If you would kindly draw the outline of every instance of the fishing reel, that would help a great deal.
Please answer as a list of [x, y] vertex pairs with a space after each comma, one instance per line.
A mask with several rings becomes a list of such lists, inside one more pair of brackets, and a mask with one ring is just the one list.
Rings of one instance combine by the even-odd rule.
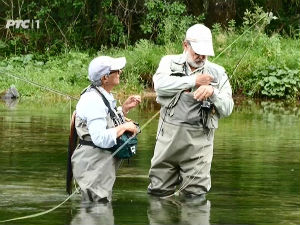
[[203, 111], [208, 112], [213, 108], [213, 103], [210, 101], [205, 100], [201, 102], [201, 106], [200, 106]]
[[208, 116], [211, 111], [212, 111], [214, 106], [212, 102], [207, 100], [205, 100], [201, 102], [199, 113], [200, 119], [200, 123], [202, 124], [204, 129], [205, 129], [205, 132], [208, 132], [209, 131], [208, 124]]

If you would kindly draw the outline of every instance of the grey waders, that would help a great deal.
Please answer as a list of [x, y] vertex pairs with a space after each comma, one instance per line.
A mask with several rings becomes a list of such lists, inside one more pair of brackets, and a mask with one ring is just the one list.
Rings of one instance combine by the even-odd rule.
[[158, 135], [153, 157], [151, 161], [151, 168], [149, 172], [150, 183], [148, 187], [148, 193], [159, 196], [166, 196], [174, 193], [177, 187], [183, 187], [183, 193], [190, 195], [200, 195], [208, 192], [211, 186], [210, 170], [213, 154], [213, 145], [214, 131], [212, 122], [212, 115], [208, 117], [208, 125], [210, 129], [205, 129], [199, 116], [199, 110], [202, 104], [195, 100], [190, 92], [180, 91], [173, 99], [172, 105], [166, 107], [162, 107], [161, 111], [161, 115], [158, 127]]

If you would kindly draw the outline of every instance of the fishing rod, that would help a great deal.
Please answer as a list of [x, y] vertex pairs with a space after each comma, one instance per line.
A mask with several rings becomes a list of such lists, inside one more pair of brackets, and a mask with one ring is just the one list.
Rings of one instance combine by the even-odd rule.
[[[5, 75], [21, 80], [25, 82], [33, 85], [38, 87], [63, 96], [70, 98], [70, 99], [79, 100], [79, 99], [75, 97], [64, 93], [60, 91], [56, 90], [52, 88], [47, 87], [32, 81], [26, 79], [15, 75], [5, 73]], [[268, 16], [271, 17], [271, 13], [268, 14], [268, 13], [263, 16], [257, 21], [253, 24], [246, 30], [237, 38], [230, 44], [217, 55], [212, 61], [213, 62], [217, 59], [225, 52], [235, 43], [247, 32], [251, 29], [263, 19]], [[237, 65], [234, 71], [238, 68], [237, 67], [239, 64], [237, 64]], [[228, 81], [226, 80], [227, 81], [223, 83], [225, 83]]]
[[[225, 81], [219, 89], [219, 91], [221, 91], [225, 84], [231, 79], [237, 70], [238, 67], [241, 63], [250, 49], [251, 48], [252, 48], [256, 39], [257, 39], [258, 35], [256, 35], [256, 36], [252, 41], [251, 45], [248, 46], [248, 47], [242, 56], [239, 60], [237, 64], [236, 64], [231, 76], [231, 78], [227, 75], [227, 79]], [[169, 198], [175, 195], [176, 195], [183, 190], [194, 180], [196, 176], [200, 173], [201, 169], [197, 170], [196, 171], [194, 167], [194, 172], [196, 172], [197, 173], [185, 181], [177, 191], [172, 194], [168, 196], [162, 197], [164, 199]], [[267, 16], [271, 16], [268, 14], [267, 14], [263, 16], [255, 23], [246, 30], [236, 39], [228, 46], [215, 57], [212, 61], [213, 62], [228, 49], [235, 43], [236, 43], [238, 39], [239, 39], [247, 32], [258, 23]], [[200, 160], [201, 156], [199, 156], [198, 160]], [[204, 145], [203, 144], [202, 149], [204, 149]], [[164, 119], [163, 119], [162, 124], [164, 121]], [[162, 129], [160, 129], [159, 134], [161, 130]], [[166, 112], [165, 115], [164, 117], [166, 116]]]
[[256, 35], [256, 36], [252, 41], [251, 45], [249, 45], [245, 52], [244, 52], [242, 56], [239, 60], [237, 64], [236, 64], [234, 69], [231, 75], [231, 76], [230, 78], [228, 74], [227, 77], [227, 79], [225, 81], [219, 89], [220, 92], [226, 83], [228, 81], [232, 79], [234, 75], [237, 70], [238, 66], [240, 65], [242, 61], [245, 57], [248, 52], [253, 46], [255, 42], [255, 41], [258, 37], [258, 35]]
[[251, 29], [263, 19], [268, 16], [271, 17], [272, 15], [271, 13], [267, 13], [263, 16], [257, 21], [253, 24], [247, 29], [236, 39], [229, 45], [218, 54], [212, 61], [213, 62], [223, 54], [228, 49], [235, 43], [247, 32]]
[[[229, 45], [218, 54], [212, 61], [213, 62], [217, 59], [235, 43], [247, 32], [251, 29], [263, 19], [268, 16], [270, 17], [271, 16], [271, 12], [269, 15], [268, 13], [263, 16], [256, 22], [252, 25], [246, 30], [236, 39]], [[227, 74], [227, 78], [219, 90], [220, 91], [226, 83], [227, 81], [231, 80], [231, 79], [236, 71], [240, 63], [254, 43], [254, 41], [252, 41], [252, 43], [247, 49], [244, 53], [244, 54], [240, 59], [236, 65], [231, 76], [231, 78]], [[257, 34], [254, 40], [256, 40], [258, 36]]]
[[[29, 215], [24, 217], [20, 217], [6, 220], [0, 221], [0, 223], [4, 223], [5, 222], [18, 220], [36, 217], [39, 216], [49, 213], [53, 211], [61, 206], [72, 197], [77, 193], [79, 193], [79, 191], [76, 187], [76, 191], [74, 192], [70, 195], [62, 202], [58, 205], [50, 209], [40, 213]], [[72, 99], [78, 100], [79, 99], [64, 93], [48, 87], [43, 86], [39, 84], [14, 75], [6, 74], [8, 76], [14, 77], [14, 78], [22, 80], [26, 82], [44, 89], [57, 94], [68, 97]], [[219, 53], [217, 57], [215, 57], [213, 61], [214, 61], [228, 49], [239, 39], [248, 31], [259, 22], [268, 15], [265, 15], [259, 20], [245, 31], [234, 41], [220, 53]], [[171, 195], [166, 197], [170, 197], [183, 190], [195, 177], [199, 172], [200, 170], [193, 176], [189, 182], [185, 182], [182, 186], [178, 191]], [[141, 128], [142, 131], [157, 115], [159, 115], [160, 111], [158, 111], [155, 115], [150, 118]], [[235, 72], [240, 63], [250, 48], [248, 48], [244, 55], [242, 57], [239, 61], [234, 70], [234, 72]], [[126, 143], [130, 140], [129, 138], [126, 142], [115, 151], [115, 155]], [[226, 81], [224, 83], [228, 82], [229, 76]], [[113, 157], [112, 155], [111, 158]]]
[[[268, 14], [266, 14], [263, 16], [257, 21], [253, 24], [247, 29], [236, 39], [224, 49], [211, 61], [213, 62], [217, 59], [225, 52], [235, 43], [247, 32], [251, 29], [263, 19], [268, 16], [272, 16]], [[252, 47], [254, 43], [252, 40], [252, 45], [249, 46], [245, 52], [236, 65], [231, 76], [232, 77], [236, 71], [242, 60], [245, 56], [251, 47]], [[166, 115], [168, 111], [168, 109], [166, 109], [162, 120], [162, 124], [159, 130], [156, 140], [157, 141], [159, 135], [162, 129], [162, 126], [165, 119]], [[228, 74], [227, 77], [225, 81], [219, 89], [219, 91], [221, 91], [223, 87], [227, 82], [228, 81], [232, 79], [228, 77], [230, 76]], [[258, 34], [255, 38], [255, 41], [258, 36]], [[172, 104], [171, 102], [170, 104]], [[172, 100], [173, 102], [173, 99]]]

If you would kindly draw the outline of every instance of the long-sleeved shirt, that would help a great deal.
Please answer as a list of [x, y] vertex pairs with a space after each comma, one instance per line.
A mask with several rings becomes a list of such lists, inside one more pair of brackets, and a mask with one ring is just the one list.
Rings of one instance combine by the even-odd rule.
[[[117, 143], [116, 139], [117, 137], [117, 133], [115, 128], [111, 128], [107, 129], [107, 123], [106, 118], [108, 114], [108, 109], [104, 103], [101, 96], [95, 90], [91, 89], [92, 90], [86, 92], [81, 96], [79, 101], [76, 107], [76, 113], [84, 122], [85, 120], [93, 143], [98, 146], [102, 148], [108, 148], [113, 147]], [[99, 89], [108, 101], [112, 109], [116, 107], [116, 101], [111, 93], [109, 93], [101, 87]]]
[[[161, 60], [158, 68], [153, 78], [154, 86], [157, 96], [157, 100], [161, 105], [165, 105], [168, 100], [181, 90], [190, 89], [194, 90], [196, 83], [196, 78], [197, 74], [202, 68], [197, 69], [192, 72], [187, 62], [184, 54], [179, 55], [170, 55], [164, 56]], [[234, 103], [232, 97], [232, 92], [228, 77], [226, 73], [224, 68], [207, 60], [206, 61], [204, 67], [204, 73], [211, 74], [214, 78], [212, 85], [214, 89], [213, 95], [209, 98], [214, 104], [218, 112], [220, 117], [225, 117], [230, 115], [233, 109]], [[184, 76], [172, 76], [172, 74], [177, 74], [175, 73], [180, 73]]]

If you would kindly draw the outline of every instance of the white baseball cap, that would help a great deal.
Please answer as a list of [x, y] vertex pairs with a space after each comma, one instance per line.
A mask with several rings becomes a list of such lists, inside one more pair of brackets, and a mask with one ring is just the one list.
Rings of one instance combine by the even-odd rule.
[[114, 58], [107, 56], [100, 56], [95, 58], [90, 62], [88, 69], [88, 77], [91, 82], [95, 82], [101, 79], [101, 77], [102, 77], [109, 74], [112, 71], [119, 70], [124, 68], [126, 64], [126, 57]]
[[213, 44], [212, 39], [212, 35], [210, 29], [205, 26], [202, 24], [196, 24], [192, 26], [187, 30], [185, 40], [188, 40], [190, 43], [192, 48], [197, 54], [202, 55], [210, 56], [214, 56]]

